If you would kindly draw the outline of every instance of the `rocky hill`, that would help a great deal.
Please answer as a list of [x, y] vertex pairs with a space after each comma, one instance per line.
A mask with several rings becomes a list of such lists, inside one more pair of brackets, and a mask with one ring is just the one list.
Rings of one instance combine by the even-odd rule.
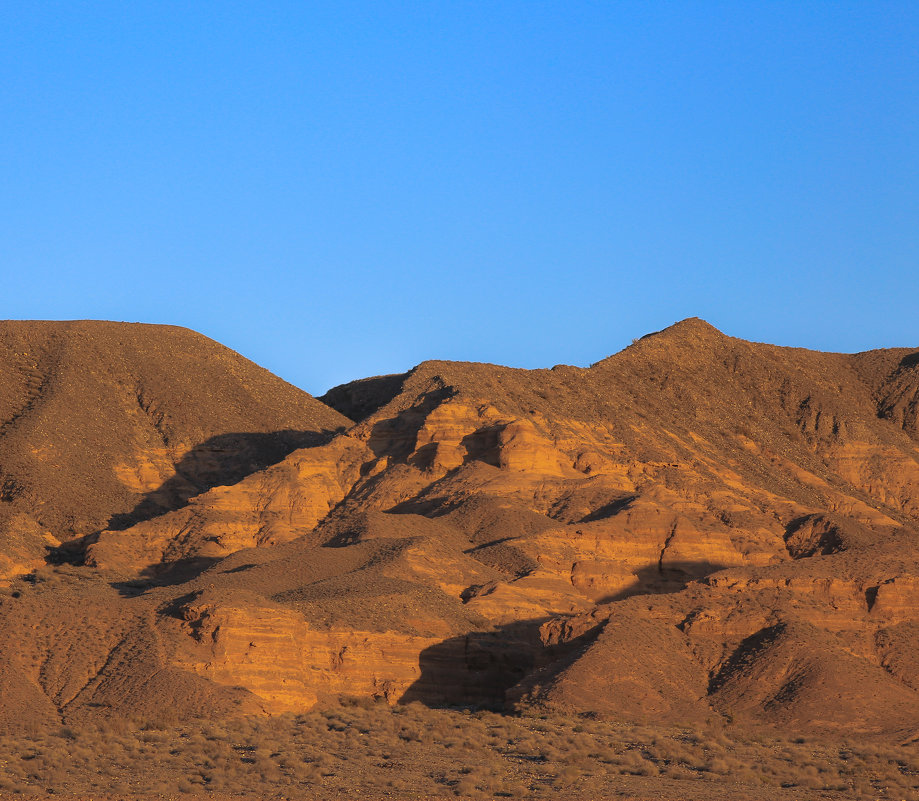
[[107, 528], [119, 528], [185, 504], [188, 499], [213, 486], [233, 482], [280, 459], [298, 447], [323, 441], [333, 432], [350, 425], [350, 421], [299, 390], [219, 344], [189, 330], [168, 326], [89, 321], [58, 322], [0, 321], [0, 530], [4, 539], [0, 576], [44, 563], [48, 550]]
[[363, 379], [312, 398], [199, 335], [178, 329], [105, 323], [7, 323], [3, 328], [0, 458], [8, 594], [0, 603], [0, 630], [22, 645], [3, 656], [4, 722], [14, 727], [25, 706], [51, 720], [85, 720], [167, 705], [183, 716], [300, 711], [340, 695], [578, 713], [632, 721], [738, 721], [810, 731], [855, 732], [908, 743], [919, 737], [919, 352], [910, 348], [834, 355], [744, 342], [691, 318], [591, 366], [528, 371], [482, 364], [427, 362], [402, 375]]

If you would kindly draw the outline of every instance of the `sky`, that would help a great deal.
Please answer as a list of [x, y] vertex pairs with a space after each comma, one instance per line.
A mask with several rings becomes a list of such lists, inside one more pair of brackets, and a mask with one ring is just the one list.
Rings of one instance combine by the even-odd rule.
[[916, 292], [919, 275], [919, 2], [538, 2], [273, 2], [0, 2], [0, 316], [12, 319], [107, 319], [183, 325], [214, 338], [313, 394], [362, 376], [401, 372], [428, 358], [484, 361], [520, 367], [591, 364], [678, 320], [695, 315], [742, 339], [836, 351], [919, 345]]

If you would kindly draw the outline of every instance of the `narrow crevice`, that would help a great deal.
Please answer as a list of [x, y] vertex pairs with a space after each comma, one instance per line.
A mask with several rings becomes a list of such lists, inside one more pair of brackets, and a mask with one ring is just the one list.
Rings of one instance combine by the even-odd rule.
[[663, 562], [665, 554], [675, 535], [677, 527], [677, 521], [674, 522], [661, 550], [658, 561], [658, 572], [662, 574], [664, 571]]

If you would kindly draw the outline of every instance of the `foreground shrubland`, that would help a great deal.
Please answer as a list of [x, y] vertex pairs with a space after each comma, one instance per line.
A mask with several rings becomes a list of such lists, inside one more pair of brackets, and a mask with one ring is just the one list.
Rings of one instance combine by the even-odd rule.
[[409, 798], [494, 798], [609, 797], [615, 795], [634, 798], [798, 798], [919, 799], [919, 750], [915, 745], [891, 746], [854, 742], [830, 742], [729, 728], [652, 728], [563, 716], [510, 717], [492, 712], [430, 709], [416, 704], [393, 708], [376, 704], [342, 704], [299, 715], [241, 719], [226, 723], [177, 724], [167, 718], [141, 721], [114, 720], [97, 727], [62, 727], [0, 737], [2, 795], [77, 797], [154, 797], [227, 796], [303, 798], [368, 797]]

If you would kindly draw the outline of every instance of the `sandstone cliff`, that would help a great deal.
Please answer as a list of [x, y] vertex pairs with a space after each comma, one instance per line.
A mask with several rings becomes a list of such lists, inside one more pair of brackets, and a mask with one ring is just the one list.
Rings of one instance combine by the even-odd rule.
[[[73, 598], [95, 586], [95, 607], [112, 632], [91, 660], [98, 674], [78, 661], [59, 670], [83, 689], [66, 698], [40, 669], [16, 692], [39, 699], [48, 715], [102, 714], [146, 674], [115, 652], [128, 641], [170, 686], [199, 687], [187, 697], [264, 712], [306, 708], [323, 697], [347, 694], [405, 700], [556, 708], [631, 719], [748, 720], [773, 725], [860, 731], [908, 739], [919, 734], [919, 548], [919, 359], [907, 348], [845, 356], [757, 344], [728, 337], [698, 319], [647, 336], [593, 367], [527, 371], [482, 364], [427, 362], [402, 375], [367, 379], [332, 390], [321, 399], [281, 392], [261, 372], [239, 379], [242, 361], [232, 353], [210, 360], [207, 393], [160, 374], [154, 420], [173, 451], [155, 452], [110, 409], [134, 409], [125, 419], [151, 419], [129, 381], [101, 357], [90, 384], [111, 419], [109, 450], [87, 461], [86, 510], [68, 489], [57, 498], [28, 460], [0, 463], [14, 488], [6, 501], [6, 572], [28, 573], [39, 550], [76, 533], [86, 535], [72, 551]], [[225, 412], [218, 429], [193, 422], [218, 405], [249, 410], [248, 423]], [[4, 599], [4, 609], [27, 608], [43, 581], [13, 582], [20, 597]], [[51, 658], [50, 622], [39, 622], [31, 635], [38, 663]], [[44, 420], [37, 409], [69, 391], [62, 385], [40, 403], [17, 399], [25, 419]], [[57, 338], [89, 349], [93, 328], [86, 325]], [[227, 453], [219, 458], [203, 455], [216, 436]], [[62, 477], [80, 469], [75, 455], [60, 464]], [[66, 428], [46, 434], [50, 443], [70, 437]], [[256, 454], [246, 443], [275, 443]], [[120, 365], [136, 357], [116, 348]]]

